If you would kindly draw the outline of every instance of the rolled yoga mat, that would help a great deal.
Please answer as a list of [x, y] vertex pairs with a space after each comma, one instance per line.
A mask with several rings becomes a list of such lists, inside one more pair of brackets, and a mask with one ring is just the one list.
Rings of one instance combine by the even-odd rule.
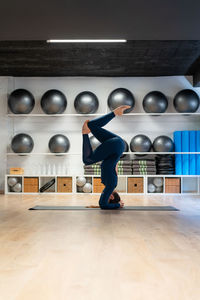
[[[117, 209], [111, 209], [113, 210], [128, 211], [126, 210], [139, 211], [178, 211], [180, 210], [172, 206], [125, 206], [125, 207]], [[90, 208], [83, 206], [40, 206], [38, 205], [28, 209], [31, 210], [70, 210], [68, 211], [77, 210], [100, 210], [100, 208]], [[109, 210], [111, 210], [110, 208]]]

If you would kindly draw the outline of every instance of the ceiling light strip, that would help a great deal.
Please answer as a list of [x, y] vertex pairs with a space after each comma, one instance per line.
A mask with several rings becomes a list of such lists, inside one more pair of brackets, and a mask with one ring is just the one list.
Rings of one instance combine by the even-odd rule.
[[56, 40], [51, 39], [46, 41], [48, 42], [46, 43], [124, 43], [128, 41], [124, 39], [72, 39], [60, 40], [54, 39]]

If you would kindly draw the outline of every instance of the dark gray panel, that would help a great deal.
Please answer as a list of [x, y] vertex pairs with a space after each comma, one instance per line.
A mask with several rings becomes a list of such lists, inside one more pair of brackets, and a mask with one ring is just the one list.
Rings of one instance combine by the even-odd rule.
[[49, 44], [44, 41], [16, 41], [0, 42], [0, 76], [93, 76], [158, 76], [181, 75], [189, 75], [194, 74], [199, 64], [200, 41], [130, 41], [124, 44]]
[[0, 6], [0, 40], [43, 40], [51, 38], [126, 38], [130, 40], [157, 39], [161, 40], [172, 39], [199, 39], [200, 1], [196, 0], [139, 0], [114, 0], [103, 0], [99, 1], [91, 0], [41, 0], [28, 1], [26, 0], [15, 1], [11, 0], [3, 0]]

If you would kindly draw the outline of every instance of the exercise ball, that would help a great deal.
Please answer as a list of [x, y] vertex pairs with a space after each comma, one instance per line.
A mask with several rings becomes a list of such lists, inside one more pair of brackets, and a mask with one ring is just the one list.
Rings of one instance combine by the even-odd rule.
[[62, 114], [65, 110], [67, 106], [67, 100], [65, 95], [60, 91], [55, 89], [51, 89], [44, 93], [44, 94], [41, 99], [41, 106], [43, 111], [47, 114]]
[[148, 185], [148, 192], [150, 193], [154, 193], [156, 190], [156, 188], [154, 184], [150, 183]]
[[157, 187], [162, 187], [163, 185], [163, 178], [159, 177], [155, 177], [154, 179], [153, 177], [153, 184]]
[[[129, 146], [125, 139], [123, 139], [124, 143], [125, 143], [125, 147], [124, 152], [129, 152]], [[120, 158], [122, 158], [126, 156], [128, 154], [122, 154]]]
[[156, 187], [156, 188], [155, 192], [158, 193], [163, 193], [163, 187], [161, 185], [160, 187]]
[[15, 183], [16, 185], [18, 181], [16, 177], [9, 177], [8, 180], [8, 185], [11, 187], [15, 185]]
[[83, 187], [83, 192], [86, 193], [90, 193], [92, 190], [92, 185], [90, 183], [86, 183]]
[[133, 95], [128, 89], [122, 88], [118, 88], [111, 92], [108, 98], [107, 102], [110, 109], [112, 111], [116, 108], [122, 105], [129, 105], [132, 107], [130, 108], [125, 110], [124, 113], [128, 113], [133, 110], [135, 104], [135, 100]]
[[82, 114], [91, 114], [96, 112], [99, 106], [99, 102], [97, 96], [93, 93], [89, 91], [85, 91], [80, 93], [76, 96], [74, 103], [74, 107], [77, 113]]
[[68, 151], [70, 147], [70, 142], [68, 138], [64, 135], [60, 134], [56, 134], [49, 140], [49, 144], [48, 144], [50, 152], [55, 153], [63, 153], [68, 152]]
[[22, 134], [17, 134], [17, 135], [13, 137], [11, 144], [11, 149], [12, 147], [13, 152], [18, 153], [30, 153], [32, 150], [34, 146], [34, 144], [33, 140], [31, 136], [27, 134], [21, 133]]
[[80, 187], [84, 186], [86, 182], [86, 178], [82, 176], [78, 176], [80, 177], [77, 177], [76, 181], [76, 185]]
[[175, 108], [177, 112], [184, 113], [191, 113], [196, 112], [199, 107], [199, 98], [198, 94], [194, 91], [190, 89], [185, 89], [180, 91], [175, 95], [173, 103]]
[[94, 136], [91, 136], [90, 139], [90, 141], [92, 148], [93, 151], [101, 144], [99, 140]]
[[154, 151], [159, 152], [172, 152], [174, 149], [174, 144], [171, 138], [167, 136], [163, 135], [162, 136], [158, 136], [154, 141], [153, 143], [153, 147]]
[[151, 92], [150, 92], [144, 97], [143, 102], [143, 107], [145, 111], [145, 112], [150, 113], [164, 113], [166, 110], [168, 106], [168, 102], [167, 98], [164, 94], [159, 91], [153, 91]]
[[22, 187], [21, 183], [18, 183], [12, 187], [12, 191], [17, 192], [21, 192], [22, 191]]
[[8, 99], [8, 106], [12, 113], [17, 114], [29, 114], [33, 109], [35, 104], [35, 100], [32, 94], [28, 91], [24, 89], [15, 89], [10, 95]]
[[141, 134], [134, 136], [131, 140], [130, 144], [130, 148], [132, 152], [149, 152], [151, 149], [152, 144], [150, 139], [146, 136], [142, 134]]

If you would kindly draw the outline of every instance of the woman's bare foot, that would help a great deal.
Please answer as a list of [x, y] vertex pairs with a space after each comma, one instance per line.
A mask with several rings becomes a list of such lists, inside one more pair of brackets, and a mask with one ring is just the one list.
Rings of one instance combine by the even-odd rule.
[[132, 106], [126, 105], [122, 105], [113, 110], [114, 114], [120, 116], [122, 115], [125, 110], [131, 107]]
[[89, 120], [86, 120], [83, 125], [82, 129], [82, 133], [85, 134], [89, 134], [91, 131], [88, 126], [87, 123], [88, 125]]

